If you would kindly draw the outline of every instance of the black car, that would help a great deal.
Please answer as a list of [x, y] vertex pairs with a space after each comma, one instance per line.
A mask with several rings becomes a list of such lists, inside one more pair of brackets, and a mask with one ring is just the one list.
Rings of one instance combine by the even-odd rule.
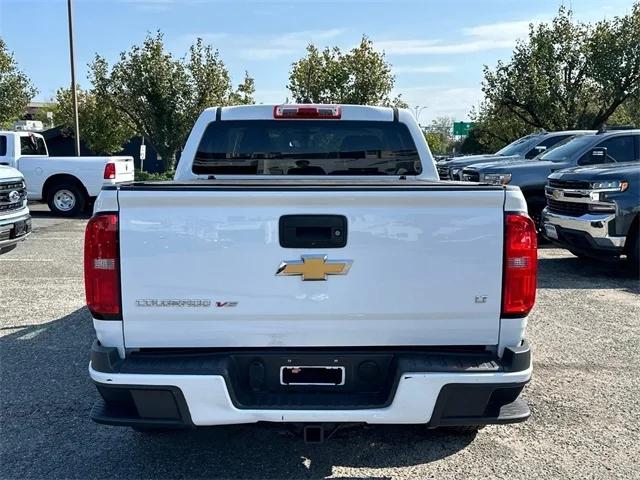
[[540, 214], [546, 205], [545, 188], [548, 176], [553, 172], [577, 166], [631, 162], [640, 160], [640, 129], [602, 131], [595, 134], [586, 134], [571, 139], [532, 160], [506, 161], [476, 164], [463, 169], [462, 179], [468, 181], [520, 186], [527, 202], [530, 216], [540, 225]]
[[640, 266], [640, 162], [613, 165], [607, 164], [588, 167], [576, 167], [551, 174], [546, 188], [547, 206], [542, 214], [543, 232], [548, 239], [568, 249], [576, 256], [603, 257], [616, 257], [626, 255], [632, 267], [637, 270]]
[[479, 155], [473, 155], [449, 158], [438, 161], [436, 165], [441, 180], [461, 180], [461, 173], [463, 168], [470, 165], [483, 162], [503, 161], [510, 160], [522, 160], [531, 159], [560, 143], [577, 135], [582, 135], [588, 133], [595, 133], [595, 131], [583, 130], [572, 130], [574, 131], [541, 132], [525, 136], [515, 141], [493, 154]]

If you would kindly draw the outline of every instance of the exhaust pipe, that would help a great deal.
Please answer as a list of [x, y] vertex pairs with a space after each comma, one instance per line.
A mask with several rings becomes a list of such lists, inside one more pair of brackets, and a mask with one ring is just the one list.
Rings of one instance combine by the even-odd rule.
[[308, 444], [319, 444], [324, 442], [325, 438], [325, 431], [324, 426], [320, 424], [321, 425], [305, 425], [303, 428], [303, 434], [304, 442]]

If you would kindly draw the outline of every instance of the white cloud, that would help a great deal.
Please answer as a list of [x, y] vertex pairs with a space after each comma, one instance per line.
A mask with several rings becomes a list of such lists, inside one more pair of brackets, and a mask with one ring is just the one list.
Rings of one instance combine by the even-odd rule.
[[167, 11], [175, 2], [175, 0], [120, 0], [121, 3], [126, 3], [134, 5], [138, 9], [142, 11], [158, 12], [163, 11]]
[[273, 36], [265, 36], [253, 38], [251, 42], [241, 40], [240, 44], [244, 43], [246, 46], [240, 49], [239, 54], [242, 58], [253, 60], [268, 60], [284, 56], [291, 55], [302, 50], [309, 43], [319, 43], [339, 36], [343, 34], [345, 29], [335, 29], [302, 31]]
[[529, 26], [532, 21], [514, 21], [510, 22], [502, 22], [477, 26], [463, 29], [464, 34], [475, 38], [482, 41], [492, 41], [498, 43], [503, 43], [514, 44], [517, 39], [526, 37], [529, 30]]
[[501, 48], [512, 48], [518, 39], [527, 36], [529, 21], [514, 21], [482, 25], [461, 29], [465, 40], [457, 43], [446, 42], [441, 39], [429, 40], [420, 39], [402, 40], [390, 40], [377, 42], [375, 46], [390, 54], [398, 55], [443, 54], [459, 54], [470, 53]]
[[438, 73], [449, 73], [454, 71], [454, 67], [447, 65], [431, 65], [427, 66], [393, 66], [392, 69], [394, 74], [405, 74]]
[[422, 124], [428, 123], [433, 119], [439, 116], [451, 116], [456, 120], [463, 120], [468, 119], [468, 115], [471, 107], [479, 104], [483, 97], [480, 87], [457, 87], [435, 86], [433, 87], [416, 87], [398, 88], [396, 93], [401, 93], [404, 100], [410, 105], [414, 105], [426, 106], [427, 108], [423, 110], [420, 116], [420, 120]]

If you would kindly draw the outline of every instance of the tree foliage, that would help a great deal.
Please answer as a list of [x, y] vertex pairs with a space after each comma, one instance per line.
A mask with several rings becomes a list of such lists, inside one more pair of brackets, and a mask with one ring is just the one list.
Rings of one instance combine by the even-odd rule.
[[[78, 87], [77, 91], [80, 137], [83, 143], [97, 155], [108, 155], [119, 152], [127, 141], [136, 133], [134, 128], [125, 116], [117, 110], [107, 101], [93, 91], [86, 91]], [[63, 127], [72, 134], [74, 125], [72, 96], [70, 88], [66, 89], [62, 88], [56, 92], [56, 104], [53, 110], [54, 122]]]
[[389, 97], [395, 82], [395, 77], [392, 73], [391, 66], [385, 59], [384, 53], [376, 51], [370, 39], [363, 35], [359, 45], [344, 54], [338, 47], [326, 48], [321, 51], [313, 44], [307, 45], [307, 55], [294, 63], [290, 71], [288, 88], [296, 102], [331, 103], [406, 107], [408, 105], [398, 96], [393, 98]]
[[425, 137], [433, 154], [439, 155], [443, 155], [451, 152], [455, 142], [453, 135], [453, 118], [444, 116], [433, 119], [430, 126], [425, 131]]
[[477, 124], [478, 139], [485, 145], [502, 145], [522, 135], [539, 129], [556, 130], [598, 128], [612, 117], [619, 109], [634, 108], [634, 100], [640, 92], [640, 4], [635, 1], [630, 14], [589, 24], [575, 21], [570, 10], [561, 7], [557, 15], [551, 22], [530, 26], [528, 39], [518, 43], [509, 62], [499, 62], [493, 70], [485, 66], [483, 86], [485, 101], [472, 115]]
[[476, 141], [484, 147], [480, 150], [474, 151], [469, 151], [473, 143], [467, 143], [465, 147], [468, 150], [464, 153], [493, 153], [512, 141], [536, 130], [540, 130], [528, 125], [503, 106], [493, 104], [489, 102], [484, 101], [477, 109], [473, 108], [469, 116], [475, 124], [473, 134]]
[[206, 107], [253, 103], [254, 85], [253, 79], [246, 73], [242, 84], [234, 90], [229, 73], [216, 51], [199, 39], [191, 46], [186, 58], [176, 59], [165, 49], [162, 32], [153, 36], [148, 34], [142, 45], [133, 46], [128, 52], [121, 53], [118, 61], [111, 68], [104, 58], [98, 55], [90, 66], [91, 78], [96, 94], [107, 101], [114, 109], [122, 114], [139, 133], [144, 134], [161, 157], [166, 170], [174, 168], [176, 155], [184, 143], [189, 132], [199, 114]]
[[24, 113], [29, 102], [37, 92], [26, 75], [19, 70], [13, 55], [8, 49], [5, 42], [0, 37], [0, 126], [7, 126], [13, 121], [17, 119]]

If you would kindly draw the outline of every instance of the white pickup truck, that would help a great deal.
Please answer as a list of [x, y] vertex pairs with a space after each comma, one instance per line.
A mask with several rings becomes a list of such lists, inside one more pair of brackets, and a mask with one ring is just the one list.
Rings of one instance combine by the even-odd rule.
[[302, 423], [307, 441], [321, 441], [325, 425], [347, 422], [416, 424], [476, 428], [484, 424], [520, 422], [530, 414], [519, 394], [532, 375], [531, 358], [524, 331], [536, 294], [537, 256], [536, 231], [519, 188], [439, 181], [429, 148], [412, 114], [408, 110], [348, 105], [261, 105], [206, 109], [196, 123], [185, 146], [174, 181], [105, 187], [99, 196], [85, 236], [85, 279], [87, 302], [97, 333], [88, 370], [102, 397], [91, 413], [96, 422], [139, 429], [170, 428], [260, 422]]
[[0, 165], [0, 254], [6, 253], [14, 249], [19, 242], [25, 240], [29, 235], [31, 231], [31, 219], [27, 203], [26, 189], [24, 179], [20, 172], [12, 168]]
[[113, 185], [134, 180], [133, 157], [121, 156], [49, 157], [44, 136], [32, 132], [0, 131], [0, 165], [7, 165], [20, 171], [24, 176], [27, 187], [28, 200], [45, 200], [52, 212], [62, 216], [74, 216], [89, 208], [99, 193], [103, 185]]

